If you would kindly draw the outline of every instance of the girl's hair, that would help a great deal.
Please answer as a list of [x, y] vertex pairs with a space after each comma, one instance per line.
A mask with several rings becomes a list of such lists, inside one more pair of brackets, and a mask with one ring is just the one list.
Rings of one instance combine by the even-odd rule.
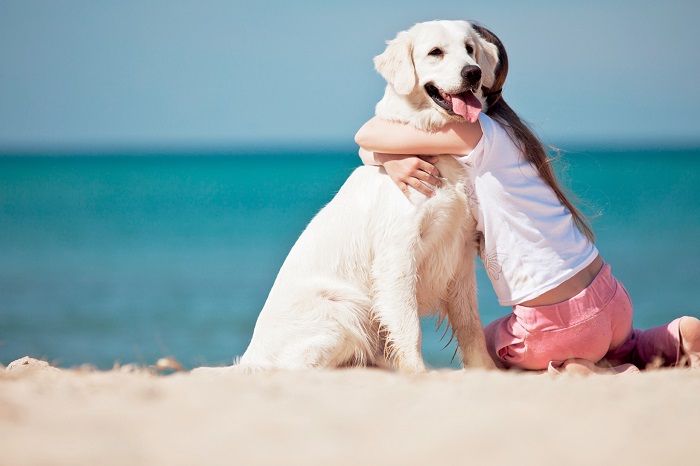
[[498, 37], [489, 30], [475, 22], [471, 22], [473, 29], [485, 40], [497, 46], [498, 50], [498, 63], [496, 67], [494, 83], [491, 88], [482, 87], [486, 99], [487, 109], [486, 114], [498, 122], [506, 129], [514, 143], [519, 147], [526, 160], [536, 168], [540, 177], [554, 192], [559, 200], [571, 213], [577, 227], [590, 241], [594, 243], [595, 237], [589, 222], [585, 215], [569, 201], [559, 185], [551, 164], [552, 160], [548, 155], [542, 143], [505, 101], [502, 97], [502, 89], [508, 73], [508, 57], [504, 46]]

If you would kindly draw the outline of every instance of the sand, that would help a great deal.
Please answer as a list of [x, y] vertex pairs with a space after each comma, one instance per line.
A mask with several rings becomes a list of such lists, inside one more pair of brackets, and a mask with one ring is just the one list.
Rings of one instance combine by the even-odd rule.
[[161, 376], [153, 369], [118, 368], [108, 371], [81, 369], [58, 369], [28, 358], [0, 370], [0, 464], [7, 465], [400, 465], [459, 464], [482, 465], [589, 465], [593, 464], [700, 465], [700, 370], [668, 369], [613, 376], [542, 375], [472, 370], [441, 370], [412, 376], [371, 369], [358, 369], [268, 373], [245, 375], [202, 375], [180, 372]]

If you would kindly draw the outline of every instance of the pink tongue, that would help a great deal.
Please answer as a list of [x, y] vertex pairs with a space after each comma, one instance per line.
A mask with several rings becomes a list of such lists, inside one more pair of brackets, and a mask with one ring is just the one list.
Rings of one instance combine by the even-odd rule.
[[476, 98], [472, 92], [467, 91], [461, 94], [455, 94], [451, 95], [452, 101], [452, 108], [455, 113], [461, 116], [471, 123], [475, 123], [478, 119], [479, 114], [482, 108], [480, 101]]

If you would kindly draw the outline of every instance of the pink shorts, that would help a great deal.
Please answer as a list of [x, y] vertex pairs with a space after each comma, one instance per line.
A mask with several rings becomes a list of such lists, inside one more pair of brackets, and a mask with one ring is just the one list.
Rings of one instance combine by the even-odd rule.
[[680, 359], [679, 318], [666, 325], [643, 331], [632, 328], [633, 307], [629, 295], [621, 283], [611, 275], [610, 266], [606, 264], [587, 288], [567, 301], [551, 305], [535, 307], [514, 306], [512, 314], [496, 320], [485, 327], [487, 345], [491, 356], [497, 364], [507, 368], [513, 367], [535, 370], [544, 370], [551, 366], [558, 367], [566, 359], [579, 358], [595, 362], [605, 359], [615, 366], [630, 363], [641, 368], [661, 358], [664, 365], [675, 365]]

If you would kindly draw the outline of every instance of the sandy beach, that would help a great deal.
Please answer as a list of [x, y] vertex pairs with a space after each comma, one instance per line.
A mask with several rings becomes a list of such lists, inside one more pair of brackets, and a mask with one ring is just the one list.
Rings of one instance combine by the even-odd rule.
[[416, 375], [405, 375], [378, 370], [358, 369], [217, 376], [180, 372], [161, 376], [152, 369], [127, 367], [106, 371], [83, 369], [57, 369], [32, 359], [0, 369], [0, 464], [15, 465], [221, 465], [283, 464], [287, 465], [426, 464], [478, 464], [587, 465], [592, 464], [697, 465], [700, 455], [697, 438], [700, 415], [700, 370], [669, 369], [613, 376], [583, 376], [451, 370], [442, 370]]

